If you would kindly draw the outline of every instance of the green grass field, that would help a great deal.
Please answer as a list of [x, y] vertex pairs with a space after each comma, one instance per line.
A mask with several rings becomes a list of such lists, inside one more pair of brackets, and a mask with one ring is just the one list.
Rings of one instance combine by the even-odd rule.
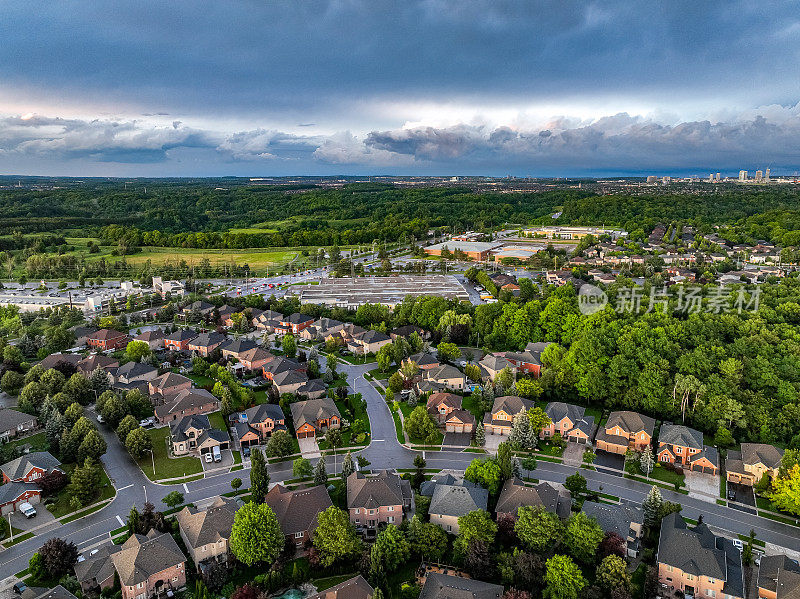
[[[185, 475], [197, 474], [203, 471], [200, 459], [192, 457], [169, 458], [166, 443], [171, 429], [167, 427], [148, 430], [152, 442], [153, 450], [152, 460], [149, 452], [137, 461], [144, 474], [151, 480], [156, 480], [181, 477]], [[153, 459], [155, 463], [155, 472], [153, 472]]]

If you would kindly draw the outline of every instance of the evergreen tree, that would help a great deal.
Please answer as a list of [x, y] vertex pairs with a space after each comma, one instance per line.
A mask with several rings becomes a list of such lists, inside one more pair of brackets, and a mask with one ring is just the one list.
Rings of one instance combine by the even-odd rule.
[[475, 441], [476, 445], [480, 447], [484, 446], [485, 442], [485, 429], [483, 424], [480, 421], [477, 425], [475, 432]]
[[642, 453], [640, 459], [640, 467], [642, 472], [648, 476], [650, 475], [653, 469], [654, 465], [654, 459], [653, 454], [649, 446], [647, 446]]
[[100, 394], [110, 389], [111, 385], [110, 377], [106, 371], [99, 367], [90, 374], [89, 381], [93, 390], [98, 394]]
[[519, 457], [514, 457], [512, 463], [512, 473], [514, 477], [520, 478], [521, 476], [522, 469]]
[[327, 485], [327, 473], [324, 458], [321, 457], [318, 461], [315, 467], [314, 474], [314, 483], [317, 485]]
[[418, 398], [414, 390], [413, 389], [408, 393], [407, 404], [411, 407], [416, 407], [418, 399]]
[[531, 433], [530, 420], [526, 412], [522, 411], [517, 414], [513, 417], [511, 431], [509, 435], [509, 440], [514, 448], [527, 450], [532, 449], [531, 444], [532, 437]]
[[659, 524], [663, 500], [659, 488], [654, 484], [642, 504], [645, 518], [645, 523], [649, 526], [653, 526]]
[[269, 476], [265, 459], [261, 450], [257, 448], [253, 448], [251, 452], [251, 470], [250, 474], [251, 488], [251, 501], [262, 504], [269, 489], [270, 476]]
[[352, 456], [349, 450], [342, 464], [341, 475], [342, 479], [346, 480], [349, 475], [355, 472], [355, 464]]

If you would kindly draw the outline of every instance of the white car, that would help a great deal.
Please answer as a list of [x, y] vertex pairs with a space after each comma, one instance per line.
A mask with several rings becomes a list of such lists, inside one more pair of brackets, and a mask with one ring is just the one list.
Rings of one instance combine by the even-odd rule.
[[743, 551], [743, 543], [740, 539], [735, 539], [731, 541], [733, 544], [740, 552]]
[[205, 462], [210, 463], [213, 461], [213, 456], [211, 452], [209, 452], [204, 454], [205, 458]]
[[154, 417], [149, 417], [144, 419], [139, 422], [139, 425], [146, 428], [151, 427], [155, 424], [155, 420]]
[[101, 414], [97, 414], [96, 419], [99, 423], [104, 423], [104, 420]]
[[30, 502], [24, 502], [18, 505], [18, 510], [28, 519], [35, 517], [37, 514], [36, 510]]

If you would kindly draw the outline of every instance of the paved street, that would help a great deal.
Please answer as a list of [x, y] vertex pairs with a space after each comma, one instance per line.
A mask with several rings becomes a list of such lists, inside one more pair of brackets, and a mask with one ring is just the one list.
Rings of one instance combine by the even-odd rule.
[[[59, 526], [51, 531], [13, 546], [0, 554], [0, 580], [26, 568], [31, 555], [51, 536], [59, 536], [76, 543], [82, 551], [108, 540], [110, 531], [121, 526], [133, 505], [142, 506], [146, 497], [160, 509], [167, 508], [160, 500], [172, 490], [182, 491], [187, 502], [199, 502], [231, 490], [230, 480], [240, 478], [248, 485], [248, 469], [209, 475], [204, 479], [177, 485], [158, 485], [150, 482], [141, 472], [120, 444], [113, 432], [102, 427], [109, 451], [102, 458], [105, 468], [118, 490], [117, 498], [103, 509], [83, 519]], [[381, 394], [364, 378], [363, 373], [373, 368], [375, 364], [357, 365], [342, 363], [340, 369], [347, 373], [349, 386], [365, 398], [371, 422], [372, 443], [359, 453], [371, 462], [370, 469], [413, 467], [413, 460], [417, 452], [407, 449], [398, 443], [390, 410]], [[758, 538], [766, 542], [789, 548], [800, 548], [800, 531], [796, 528], [734, 509], [664, 489], [662, 493], [664, 499], [683, 504], [683, 516], [695, 519], [702, 514], [705, 522], [714, 527], [745, 535], [753, 528]], [[602, 471], [581, 470], [591, 489], [641, 503], [651, 487], [647, 485]], [[429, 468], [464, 470], [476, 454], [453, 451], [424, 452]], [[576, 471], [575, 467], [540, 460], [533, 476], [541, 480], [561, 483]], [[291, 462], [269, 466], [272, 483], [292, 478]], [[333, 457], [326, 457], [329, 472], [333, 472]]]

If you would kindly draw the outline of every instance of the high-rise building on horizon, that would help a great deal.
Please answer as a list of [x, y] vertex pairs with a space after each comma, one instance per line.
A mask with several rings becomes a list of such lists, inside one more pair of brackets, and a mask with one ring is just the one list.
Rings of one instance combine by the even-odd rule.
[[761, 170], [757, 170], [755, 173], [755, 181], [757, 182], [761, 182], [763, 179], [763, 171]]
[[740, 170], [738, 180], [741, 182], [747, 181], [748, 175], [748, 171], [746, 170]]
[[764, 176], [765, 181], [769, 181], [770, 179], [770, 168], [767, 168], [765, 172], [765, 178]]

